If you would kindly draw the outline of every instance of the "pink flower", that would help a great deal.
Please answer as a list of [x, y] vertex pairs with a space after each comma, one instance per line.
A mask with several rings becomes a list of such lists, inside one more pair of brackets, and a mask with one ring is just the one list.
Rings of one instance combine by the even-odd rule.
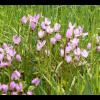
[[10, 84], [10, 90], [14, 90], [16, 86], [16, 83], [13, 81], [11, 81]]
[[41, 24], [41, 28], [44, 30], [46, 30], [47, 25], [46, 27], [45, 22], [42, 22]]
[[41, 29], [38, 33], [38, 37], [41, 38], [43, 38], [45, 34], [46, 33], [42, 30]]
[[38, 14], [33, 17], [33, 22], [37, 24], [40, 17], [40, 14]]
[[76, 37], [78, 37], [82, 35], [82, 34], [78, 28], [77, 27], [74, 31], [75, 38]]
[[1, 62], [4, 58], [4, 54], [0, 54], [0, 60]]
[[56, 44], [56, 40], [53, 36], [53, 38], [50, 38], [51, 45], [52, 43], [53, 45]]
[[8, 90], [8, 85], [4, 84], [1, 85], [1, 89], [5, 94]]
[[31, 30], [34, 30], [36, 28], [36, 24], [33, 22], [30, 23]]
[[0, 62], [0, 68], [9, 66], [10, 64], [10, 62], [6, 62], [2, 61], [4, 62]]
[[9, 56], [14, 57], [16, 53], [16, 51], [12, 48], [8, 47], [6, 50], [6, 52]]
[[24, 15], [21, 19], [21, 23], [24, 24], [28, 23], [27, 22], [27, 17], [25, 16]]
[[17, 91], [18, 92], [22, 92], [23, 90], [23, 86], [21, 82], [20, 83], [15, 85], [17, 86], [15, 87]]
[[55, 36], [56, 41], [60, 41], [61, 40], [61, 36], [58, 32]]
[[60, 56], [63, 57], [64, 57], [64, 49], [61, 48], [60, 51]]
[[8, 61], [12, 61], [12, 59], [10, 55], [8, 54], [7, 53], [6, 57]]
[[65, 59], [67, 63], [70, 63], [72, 61], [72, 57], [68, 55], [66, 55]]
[[51, 21], [47, 18], [45, 18], [44, 22], [46, 26], [49, 26], [51, 23]]
[[40, 82], [40, 80], [37, 76], [37, 78], [34, 78], [31, 83], [35, 85], [36, 86], [38, 86]]
[[28, 91], [27, 94], [28, 95], [33, 95], [32, 91]]
[[16, 35], [15, 36], [14, 34], [13, 39], [14, 44], [18, 44], [17, 45], [21, 42], [21, 37], [20, 37]]
[[66, 46], [65, 51], [66, 53], [70, 53], [70, 52], [72, 49], [73, 48], [69, 45], [70, 46]]
[[69, 29], [73, 30], [74, 29], [76, 25], [74, 24], [73, 26], [71, 22], [69, 22]]
[[83, 29], [80, 25], [78, 28], [81, 35], [83, 33]]
[[21, 57], [18, 53], [16, 56], [16, 60], [20, 62], [22, 61], [21, 58]]
[[53, 30], [50, 26], [47, 26], [46, 28], [46, 32], [50, 34], [52, 34]]
[[79, 40], [80, 39], [75, 38], [72, 40], [72, 44], [74, 47], [78, 46]]
[[76, 56], [80, 56], [81, 52], [80, 48], [76, 48], [74, 51], [74, 53]]
[[18, 80], [21, 76], [20, 72], [19, 72], [16, 70], [12, 73], [11, 78], [13, 80]]
[[43, 42], [39, 41], [38, 40], [37, 47], [37, 51], [40, 51], [46, 43], [46, 40], [41, 41]]
[[72, 34], [73, 31], [70, 29], [68, 29], [66, 33], [66, 38], [71, 38]]
[[100, 52], [100, 46], [98, 46], [97, 49], [98, 52]]
[[84, 49], [81, 53], [81, 55], [85, 58], [89, 57], [88, 56], [88, 52]]
[[[9, 46], [5, 43], [3, 43], [2, 48], [5, 49]], [[0, 49], [0, 51], [1, 51], [1, 50]]]
[[54, 26], [54, 32], [58, 32], [60, 30], [61, 26], [59, 23], [55, 23]]
[[90, 42], [89, 44], [88, 42], [87, 49], [91, 49], [92, 46]]

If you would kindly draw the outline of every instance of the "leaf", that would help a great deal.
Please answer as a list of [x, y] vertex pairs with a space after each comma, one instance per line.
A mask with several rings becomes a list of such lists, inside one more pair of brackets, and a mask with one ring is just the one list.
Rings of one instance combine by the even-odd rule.
[[55, 71], [55, 73], [57, 73], [59, 68], [60, 68], [61, 64], [62, 66], [63, 61], [61, 61], [58, 65]]

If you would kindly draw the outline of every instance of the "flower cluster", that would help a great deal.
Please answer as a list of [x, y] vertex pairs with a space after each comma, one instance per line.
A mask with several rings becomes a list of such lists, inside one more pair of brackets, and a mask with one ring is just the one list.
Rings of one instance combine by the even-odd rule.
[[[61, 57], [65, 57], [63, 58], [65, 59], [67, 63], [71, 63], [73, 61], [72, 58], [77, 61], [79, 61], [81, 57], [87, 58], [88, 57], [88, 53], [90, 53], [85, 49], [79, 47], [80, 38], [83, 38], [88, 35], [88, 32], [84, 33], [83, 30], [83, 28], [81, 26], [75, 27], [77, 25], [74, 24], [73, 26], [71, 22], [70, 21], [69, 26], [66, 33], [66, 44], [61, 46], [60, 53]], [[91, 43], [88, 43], [87, 48], [90, 49], [91, 47]]]
[[[53, 28], [52, 26], [51, 28], [51, 21], [47, 18], [45, 18], [43, 22], [41, 24], [41, 28], [38, 33], [38, 37], [39, 39], [37, 43], [37, 51], [40, 51], [46, 44], [48, 42], [43, 38], [47, 36], [48, 37], [50, 37], [48, 36], [52, 34], [55, 33], [55, 36], [50, 38], [50, 41], [48, 41], [49, 42], [53, 45], [54, 45], [59, 41], [60, 41], [62, 37], [61, 36], [59, 32], [60, 32], [61, 25], [59, 23], [55, 23]], [[50, 54], [50, 50], [49, 49], [45, 49], [46, 56], [47, 54], [49, 57]]]
[[[21, 73], [17, 70], [13, 71], [13, 73], [11, 75], [11, 82], [8, 84], [0, 84], [0, 90], [2, 93], [2, 95], [7, 95], [9, 93], [11, 95], [33, 95], [33, 93], [32, 89], [30, 89], [32, 90], [28, 89], [27, 93], [23, 93], [26, 92], [24, 90], [24, 86], [20, 79], [21, 77]], [[34, 78], [31, 83], [31, 84], [36, 86], [37, 88], [38, 84], [39, 86], [40, 80], [37, 76], [37, 78]], [[32, 87], [32, 86], [31, 85], [31, 87]]]
[[[3, 44], [0, 48], [0, 68], [6, 67], [10, 66], [15, 56], [16, 58], [16, 60], [20, 62], [21, 61], [21, 57], [20, 54], [17, 54], [16, 51], [13, 46], [9, 44], [3, 43]], [[17, 45], [21, 42], [21, 38], [16, 35], [14, 37], [13, 35], [13, 40], [14, 44], [18, 44]]]
[[34, 30], [36, 27], [38, 23], [40, 16], [40, 14], [39, 14], [32, 16], [27, 16], [29, 17], [23, 16], [21, 19], [21, 21], [22, 25], [23, 25], [29, 22], [29, 27], [30, 25], [31, 30]]

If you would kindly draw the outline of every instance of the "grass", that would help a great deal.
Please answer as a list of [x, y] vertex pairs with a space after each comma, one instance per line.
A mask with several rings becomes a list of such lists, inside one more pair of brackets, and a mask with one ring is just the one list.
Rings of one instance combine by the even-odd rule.
[[[36, 95], [44, 95], [42, 94], [48, 95], [46, 94], [55, 95], [53, 94], [60, 95], [71, 95], [76, 94], [85, 95], [85, 94], [94, 95], [92, 94], [99, 95], [100, 93], [100, 53], [95, 53], [97, 52], [93, 49], [96, 47], [95, 34], [99, 34], [100, 36], [100, 6], [94, 5], [95, 6], [85, 5], [80, 5], [74, 6], [70, 5], [64, 5], [60, 6], [56, 5], [44, 5], [46, 6], [40, 5], [34, 5], [30, 6], [22, 5], [18, 5], [14, 6], [0, 6], [0, 41], [1, 45], [4, 42], [8, 43], [12, 43], [12, 36], [15, 34], [20, 34], [22, 37], [22, 42], [17, 51], [21, 52], [23, 62], [19, 64], [18, 63], [14, 63], [12, 67], [14, 66], [15, 68], [19, 69], [25, 73], [25, 82], [30, 85], [30, 81], [33, 77], [37, 76], [41, 78], [41, 84], [34, 90]], [[25, 15], [27, 16], [28, 14], [33, 15], [37, 13], [42, 13], [42, 15], [51, 19], [52, 23], [53, 24], [57, 22], [61, 23], [62, 28], [61, 29], [61, 33], [63, 37], [65, 37], [65, 33], [68, 27], [68, 22], [70, 21], [79, 25], [83, 26], [85, 31], [89, 32], [89, 34], [88, 38], [87, 38], [81, 42], [81, 46], [86, 49], [86, 44], [90, 41], [92, 44], [92, 49], [88, 59], [87, 60], [89, 64], [89, 65], [79, 67], [76, 65], [72, 65], [68, 64], [64, 61], [62, 59], [59, 55], [59, 43], [54, 49], [53, 47], [53, 52], [51, 56], [49, 57], [45, 57], [41, 56], [43, 52], [37, 53], [35, 48], [36, 44], [38, 28], [34, 31], [31, 33], [29, 33], [28, 28], [28, 26], [22, 27], [20, 21], [21, 17]], [[28, 40], [29, 34], [31, 34], [32, 44], [32, 50], [28, 50], [29, 45]], [[5, 82], [6, 82], [6, 77], [2, 80], [3, 77], [0, 76], [1, 80]], [[6, 72], [8, 71], [3, 71]]]

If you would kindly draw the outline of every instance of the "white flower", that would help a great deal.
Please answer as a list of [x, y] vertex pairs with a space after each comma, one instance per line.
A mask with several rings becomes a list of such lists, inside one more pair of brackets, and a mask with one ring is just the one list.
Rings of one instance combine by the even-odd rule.
[[45, 34], [46, 33], [42, 30], [41, 29], [38, 33], [38, 37], [41, 38], [43, 38]]
[[58, 32], [60, 30], [61, 26], [59, 23], [55, 23], [54, 26], [54, 32]]
[[89, 57], [88, 56], [88, 52], [84, 49], [81, 53], [81, 55], [85, 58]]

